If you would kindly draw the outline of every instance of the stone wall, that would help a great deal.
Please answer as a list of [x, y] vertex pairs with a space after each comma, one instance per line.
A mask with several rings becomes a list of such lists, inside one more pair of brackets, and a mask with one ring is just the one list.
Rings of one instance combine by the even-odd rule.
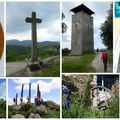
[[81, 91], [83, 91], [86, 83], [86, 81], [91, 80], [89, 81], [93, 81], [93, 75], [82, 75], [74, 74], [76, 75], [72, 74], [70, 75], [64, 75], [63, 78], [63, 84], [67, 84], [69, 82], [73, 82], [76, 87]]
[[94, 50], [94, 44], [93, 40], [94, 42], [93, 33], [93, 17], [87, 14], [82, 11], [80, 12], [79, 12], [73, 15], [72, 18], [72, 29], [71, 44], [71, 54], [74, 55], [79, 55], [83, 53], [89, 52], [93, 52]]

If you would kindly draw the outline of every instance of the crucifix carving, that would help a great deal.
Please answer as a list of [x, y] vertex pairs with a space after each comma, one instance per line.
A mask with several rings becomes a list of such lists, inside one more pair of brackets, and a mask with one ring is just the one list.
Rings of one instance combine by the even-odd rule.
[[26, 17], [25, 21], [27, 22], [25, 23], [31, 23], [32, 29], [32, 41], [31, 54], [31, 60], [34, 61], [32, 62], [37, 61], [37, 29], [36, 25], [37, 23], [41, 23], [43, 21], [41, 19], [37, 18], [36, 17], [36, 12], [32, 12], [31, 18], [27, 17]]

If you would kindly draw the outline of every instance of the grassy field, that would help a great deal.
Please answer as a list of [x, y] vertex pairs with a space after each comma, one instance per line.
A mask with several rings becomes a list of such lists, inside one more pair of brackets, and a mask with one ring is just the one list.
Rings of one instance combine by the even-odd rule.
[[60, 61], [56, 61], [55, 63], [51, 64], [48, 66], [44, 68], [42, 68], [41, 72], [37, 74], [37, 72], [34, 76], [34, 77], [38, 76], [45, 77], [60, 77]]
[[111, 65], [113, 62], [113, 51], [109, 51], [111, 52], [108, 52], [108, 61]]
[[95, 70], [91, 65], [92, 60], [95, 58], [95, 54], [83, 54], [85, 55], [77, 56], [69, 56], [63, 57], [62, 66], [62, 70], [64, 73], [67, 72], [95, 72]]

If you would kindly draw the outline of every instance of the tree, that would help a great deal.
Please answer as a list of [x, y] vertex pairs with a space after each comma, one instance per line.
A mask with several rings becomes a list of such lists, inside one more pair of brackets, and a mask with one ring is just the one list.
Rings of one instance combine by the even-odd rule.
[[113, 47], [113, 6], [111, 3], [110, 8], [108, 11], [108, 16], [106, 18], [105, 22], [101, 25], [100, 29], [101, 31], [100, 35], [102, 39], [103, 44], [109, 49], [112, 49]]
[[68, 48], [64, 48], [63, 50], [62, 48], [62, 55], [65, 56], [70, 54], [70, 50]]
[[[67, 31], [67, 27], [66, 23], [62, 22], [62, 33], [65, 33]], [[62, 15], [62, 20], [65, 19], [65, 16], [63, 12]]]

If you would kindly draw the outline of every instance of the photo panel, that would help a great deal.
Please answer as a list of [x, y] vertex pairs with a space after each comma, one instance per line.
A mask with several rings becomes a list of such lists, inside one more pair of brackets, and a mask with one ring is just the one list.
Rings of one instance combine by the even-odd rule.
[[65, 118], [119, 118], [119, 75], [109, 74], [63, 74], [62, 79], [62, 117]]
[[116, 72], [120, 73], [120, 56], [119, 58], [120, 54], [120, 2], [116, 1], [115, 3], [114, 1], [114, 40], [115, 38], [114, 43], [114, 72]]
[[7, 2], [6, 5], [6, 17], [7, 21], [6, 28], [7, 33], [6, 40], [7, 49], [6, 52], [6, 59], [7, 63], [6, 64], [7, 76], [14, 77], [59, 77], [60, 75], [60, 3], [58, 2]]
[[60, 79], [58, 78], [9, 78], [8, 81], [8, 118], [60, 118]]
[[91, 1], [93, 2], [62, 2], [62, 19], [63, 17], [62, 24], [62, 52], [62, 67], [63, 73], [105, 73], [103, 72], [112, 73], [113, 71], [113, 5], [112, 1], [110, 2], [96, 2]]

